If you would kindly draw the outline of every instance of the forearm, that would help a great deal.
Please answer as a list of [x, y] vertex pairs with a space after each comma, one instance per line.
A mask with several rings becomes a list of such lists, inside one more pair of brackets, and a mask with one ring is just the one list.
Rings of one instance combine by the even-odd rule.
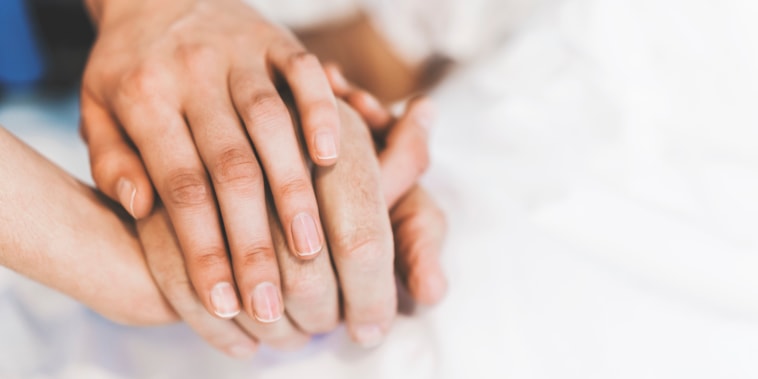
[[92, 190], [74, 179], [32, 150], [0, 127], [0, 175], [0, 185], [0, 263], [34, 280], [63, 292], [90, 306], [96, 311], [113, 320], [126, 323], [147, 324], [170, 321], [174, 316], [155, 286], [145, 265], [140, 245], [131, 226], [114, 213], [104, 200]]

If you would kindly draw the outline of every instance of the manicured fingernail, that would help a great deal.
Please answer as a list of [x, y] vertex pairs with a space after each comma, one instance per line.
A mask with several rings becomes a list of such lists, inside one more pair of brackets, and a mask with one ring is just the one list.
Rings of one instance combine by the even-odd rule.
[[379, 326], [375, 325], [363, 325], [355, 328], [354, 333], [355, 337], [360, 345], [366, 348], [369, 348], [377, 346], [382, 342], [383, 338], [382, 330]]
[[315, 135], [315, 140], [316, 154], [319, 159], [332, 159], [337, 158], [337, 150], [334, 138], [332, 133], [326, 132], [320, 132]]
[[227, 319], [233, 318], [239, 314], [240, 308], [235, 291], [231, 284], [227, 282], [221, 282], [214, 286], [211, 291], [211, 303], [217, 316]]
[[295, 217], [292, 223], [292, 232], [298, 256], [309, 256], [314, 255], [321, 251], [322, 247], [321, 237], [320, 236], [314, 220], [308, 213], [303, 212]]
[[228, 349], [229, 354], [237, 358], [248, 358], [255, 354], [256, 350], [255, 345], [248, 343], [241, 343], [233, 346]]
[[254, 288], [253, 299], [253, 305], [254, 315], [257, 320], [264, 323], [272, 323], [281, 319], [283, 311], [278, 289], [272, 283], [264, 282]]
[[133, 218], [135, 218], [134, 207], [134, 202], [136, 195], [136, 187], [128, 180], [124, 178], [120, 178], [118, 182], [117, 187], [117, 194], [120, 202], [124, 209], [128, 211]]
[[430, 101], [425, 99], [418, 102], [414, 109], [414, 119], [417, 124], [427, 131], [431, 129], [435, 121], [436, 115], [436, 110], [433, 103]]

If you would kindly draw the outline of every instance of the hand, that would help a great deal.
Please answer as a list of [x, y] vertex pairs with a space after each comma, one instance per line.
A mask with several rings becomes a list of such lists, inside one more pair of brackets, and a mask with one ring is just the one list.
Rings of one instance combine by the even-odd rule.
[[[274, 324], [259, 324], [242, 314], [233, 321], [216, 320], [204, 311], [187, 280], [182, 257], [165, 214], [160, 211], [137, 223], [145, 250], [146, 258], [158, 285], [181, 317], [212, 345], [233, 356], [246, 357], [254, 352], [259, 342], [282, 348], [295, 348], [308, 339], [291, 325], [295, 323], [306, 333], [326, 332], [335, 326], [340, 315], [336, 281], [329, 257], [325, 254], [312, 261], [298, 261], [288, 254], [280, 228], [273, 228], [283, 279], [288, 317]], [[381, 225], [381, 212], [365, 208], [382, 202], [380, 194], [371, 195], [377, 187], [377, 181], [370, 175], [355, 175], [356, 172], [370, 172], [375, 160], [371, 141], [365, 131], [365, 127], [355, 114], [343, 108], [343, 139], [350, 142], [337, 166], [319, 178], [316, 189], [335, 206], [325, 208], [342, 217], [327, 222], [327, 230], [333, 230], [338, 242], [333, 245], [335, 261], [341, 263], [340, 285], [350, 291], [345, 298], [348, 323], [371, 322], [385, 327], [394, 314], [394, 282], [391, 263], [381, 264], [382, 253], [389, 252], [386, 248], [368, 249], [373, 243], [366, 243], [362, 249], [349, 249], [351, 238], [362, 237], [379, 240], [388, 233], [367, 230], [354, 234], [354, 225]], [[392, 213], [398, 251], [397, 266], [414, 297], [428, 304], [441, 298], [445, 285], [439, 269], [438, 256], [444, 231], [444, 221], [439, 210], [421, 189], [416, 188], [399, 201]], [[364, 262], [361, 251], [381, 260], [365, 266], [368, 270], [350, 263]], [[356, 327], [353, 334], [361, 343], [372, 344], [378, 340], [361, 340], [362, 335]], [[345, 196], [344, 191], [328, 191], [345, 187], [363, 196]], [[386, 270], [390, 272], [390, 280], [383, 280]], [[425, 150], [424, 145], [413, 148]], [[273, 218], [272, 225], [279, 224]]]
[[335, 64], [329, 62], [325, 67], [325, 71], [335, 94], [358, 112], [372, 131], [377, 142], [382, 173], [382, 185], [387, 203], [391, 208], [396, 201], [413, 187], [420, 175], [425, 172], [429, 164], [428, 133], [434, 122], [435, 110], [430, 100], [423, 97], [418, 97], [410, 101], [404, 113], [400, 118], [396, 118], [371, 94], [349, 83]]
[[324, 240], [316, 199], [290, 116], [276, 89], [277, 77], [285, 80], [293, 94], [311, 161], [326, 166], [334, 164], [339, 153], [339, 120], [333, 95], [317, 58], [307, 53], [290, 33], [268, 22], [252, 9], [238, 0], [108, 1], [90, 0], [99, 33], [85, 72], [81, 98], [82, 133], [89, 146], [93, 177], [98, 187], [138, 219], [148, 215], [154, 203], [152, 183], [166, 208], [185, 257], [190, 280], [205, 308], [222, 318], [232, 318], [243, 308], [263, 322], [275, 322], [278, 316], [256, 313], [257, 296], [270, 285], [280, 294], [279, 272], [267, 221], [264, 182], [270, 185], [277, 212], [283, 223], [287, 243], [298, 259], [313, 259], [323, 250]]

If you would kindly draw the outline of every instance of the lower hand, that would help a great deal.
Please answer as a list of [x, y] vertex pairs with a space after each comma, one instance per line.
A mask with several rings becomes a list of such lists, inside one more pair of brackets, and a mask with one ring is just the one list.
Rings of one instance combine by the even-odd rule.
[[[211, 344], [233, 356], [251, 355], [259, 342], [282, 348], [294, 348], [307, 340], [307, 334], [325, 332], [337, 325], [339, 314], [336, 278], [327, 255], [308, 262], [290, 259], [280, 228], [274, 227], [288, 316], [273, 325], [261, 325], [243, 315], [232, 321], [217, 320], [203, 311], [183, 271], [183, 261], [165, 215], [158, 213], [139, 223], [139, 232], [146, 250], [146, 256], [157, 283], [181, 317]], [[377, 342], [386, 331], [395, 311], [395, 288], [390, 250], [386, 247], [362, 251], [373, 254], [373, 258], [386, 257], [391, 259], [386, 263], [375, 262], [363, 266], [375, 268], [368, 272], [360, 267], [360, 250], [354, 250], [348, 236], [360, 236], [353, 226], [377, 224], [369, 218], [378, 212], [366, 210], [365, 199], [344, 193], [345, 187], [359, 193], [371, 193], [377, 186], [377, 180], [356, 179], [354, 172], [365, 172], [371, 165], [373, 150], [370, 139], [360, 132], [366, 129], [355, 115], [346, 114], [344, 137], [356, 149], [346, 149], [342, 169], [334, 170], [317, 180], [317, 191], [324, 191], [324, 201], [332, 206], [324, 207], [349, 217], [325, 218], [328, 231], [340, 241], [332, 244], [332, 253], [338, 263], [339, 285], [345, 293], [346, 315], [351, 333], [358, 342], [369, 345]], [[414, 298], [423, 303], [430, 304], [440, 300], [445, 290], [445, 281], [440, 269], [438, 257], [445, 230], [444, 217], [425, 192], [417, 187], [395, 203], [391, 215], [397, 249], [395, 267]], [[379, 325], [378, 336], [361, 333], [358, 325]], [[377, 239], [388, 233], [364, 230], [362, 235]], [[403, 136], [413, 132], [413, 128], [398, 129], [400, 140], [408, 140]], [[369, 204], [383, 203], [381, 193], [369, 198]], [[423, 143], [413, 148], [425, 151], [427, 146]]]

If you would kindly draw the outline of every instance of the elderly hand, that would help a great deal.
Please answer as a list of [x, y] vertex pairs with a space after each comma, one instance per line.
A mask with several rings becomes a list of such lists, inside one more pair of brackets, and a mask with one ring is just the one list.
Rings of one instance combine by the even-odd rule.
[[89, 0], [90, 9], [99, 32], [84, 74], [81, 99], [82, 133], [89, 146], [93, 177], [98, 187], [138, 219], [148, 215], [153, 205], [153, 184], [166, 208], [183, 253], [190, 281], [204, 307], [221, 318], [233, 318], [243, 308], [262, 322], [274, 322], [282, 313], [257, 313], [257, 305], [281, 298], [278, 268], [269, 228], [264, 183], [269, 185], [289, 249], [300, 259], [315, 259], [325, 245], [316, 198], [304, 157], [301, 153], [291, 117], [277, 91], [278, 80], [287, 84], [293, 93], [310, 159], [318, 165], [334, 165], [339, 154], [339, 119], [332, 91], [316, 57], [306, 52], [291, 33], [263, 19], [256, 11], [238, 0]]
[[[348, 328], [356, 341], [365, 345], [376, 345], [387, 330], [396, 310], [396, 293], [392, 249], [384, 195], [379, 190], [379, 170], [372, 143], [365, 126], [354, 112], [341, 104], [343, 141], [349, 141], [343, 151], [343, 158], [335, 167], [317, 172], [316, 189], [323, 206], [325, 225], [337, 271], [336, 276], [329, 257], [325, 254], [311, 261], [299, 261], [289, 254], [281, 228], [273, 228], [281, 271], [287, 315], [275, 324], [263, 324], [242, 314], [232, 321], [217, 320], [205, 312], [187, 280], [182, 257], [167, 218], [163, 212], [157, 212], [137, 224], [144, 247], [147, 261], [158, 285], [181, 318], [212, 345], [233, 356], [244, 357], [253, 353], [259, 342], [279, 348], [297, 347], [307, 340], [309, 334], [329, 331], [336, 326], [340, 315], [338, 289], [342, 290]], [[420, 188], [416, 187], [398, 201], [391, 213], [397, 249], [394, 266], [416, 300], [429, 304], [438, 301], [444, 293], [445, 283], [439, 267], [438, 257], [445, 228], [444, 219], [440, 211]], [[411, 127], [398, 128], [394, 125], [388, 133], [396, 136], [384, 151], [394, 152], [386, 157], [397, 156], [396, 141], [406, 141], [416, 131]], [[383, 168], [387, 174], [403, 178], [418, 170], [411, 165]], [[403, 146], [426, 153], [425, 141], [416, 139], [417, 145]], [[272, 225], [279, 225], [272, 211]]]

